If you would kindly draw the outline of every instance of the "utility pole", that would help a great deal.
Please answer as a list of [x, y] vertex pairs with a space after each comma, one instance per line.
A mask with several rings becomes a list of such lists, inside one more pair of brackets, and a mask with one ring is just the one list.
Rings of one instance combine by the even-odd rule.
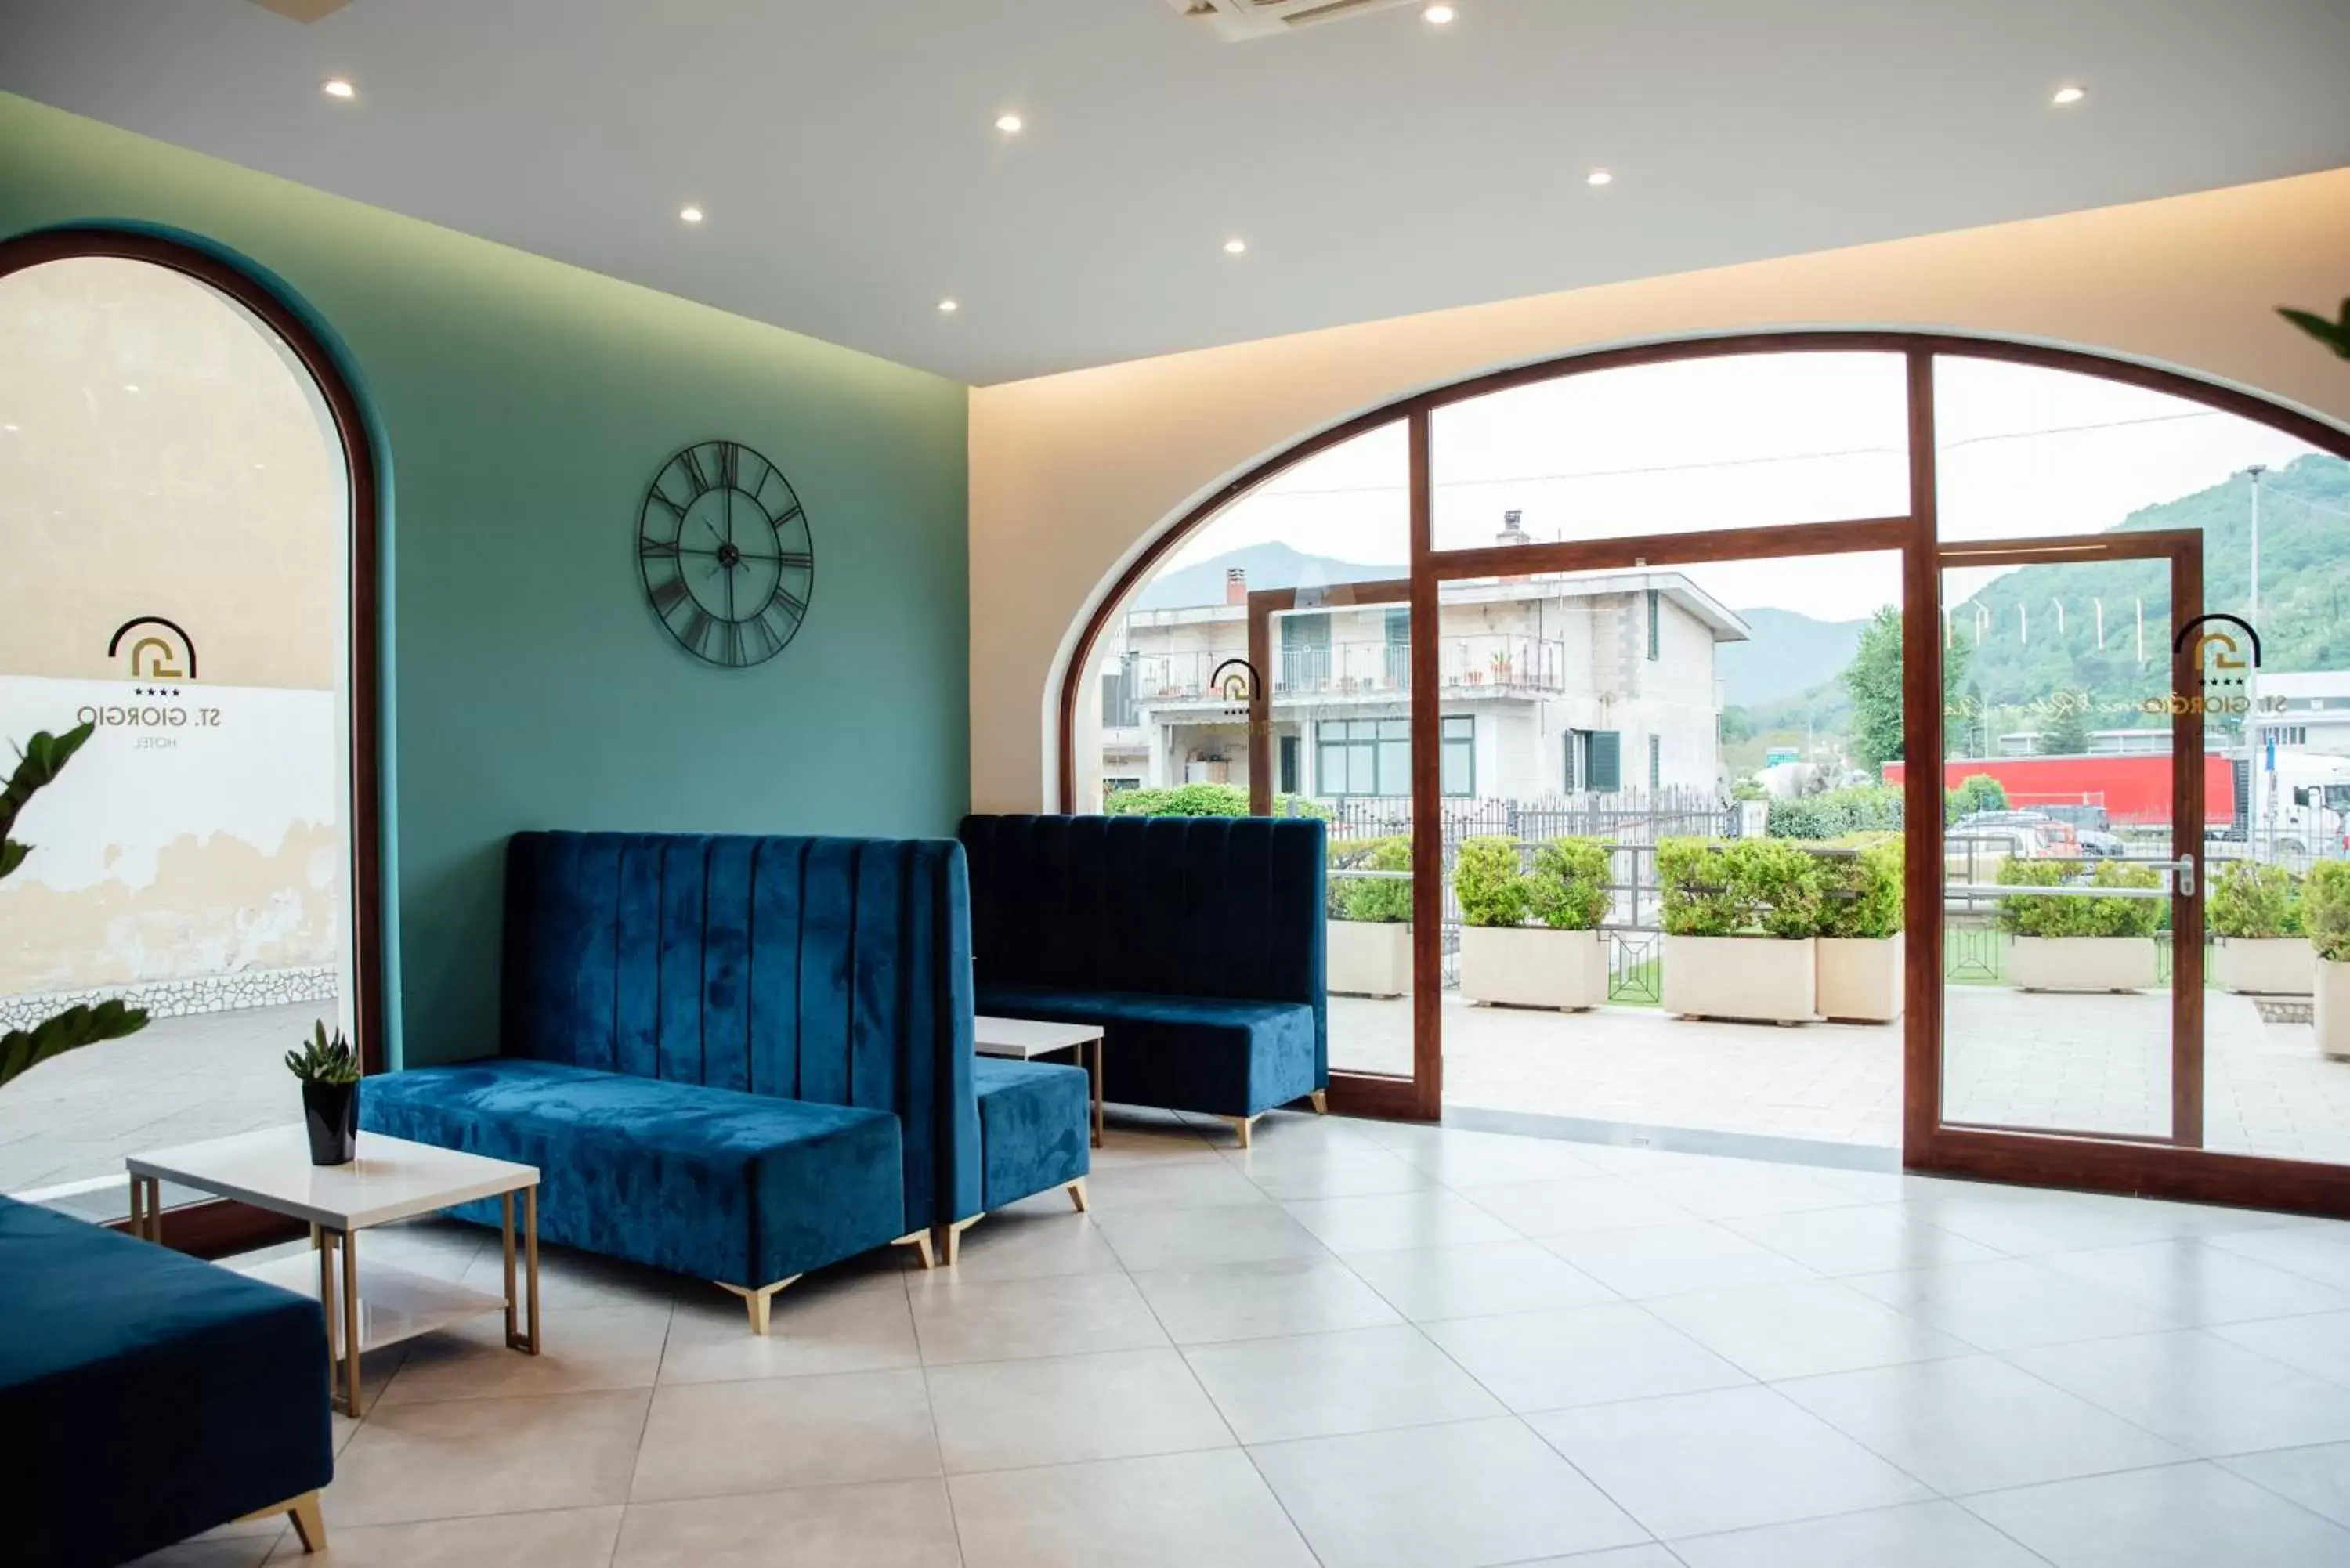
[[[2250, 811], [2249, 834], [2254, 846], [2258, 846], [2263, 823], [2274, 820], [2276, 780], [2268, 745], [2264, 744], [2266, 727], [2262, 723], [2257, 690], [2258, 670], [2256, 655], [2247, 666], [2246, 682], [2247, 710], [2245, 731], [2248, 760], [2256, 782]], [[2260, 614], [2260, 510], [2262, 480], [2267, 465], [2254, 462], [2244, 471], [2250, 480], [2250, 544], [2248, 618], [2257, 632]]]

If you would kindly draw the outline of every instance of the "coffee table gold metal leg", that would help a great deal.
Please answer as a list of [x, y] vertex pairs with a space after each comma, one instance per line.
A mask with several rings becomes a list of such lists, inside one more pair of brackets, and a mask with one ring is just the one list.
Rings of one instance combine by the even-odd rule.
[[143, 1179], [134, 1173], [128, 1176], [128, 1192], [129, 1210], [127, 1222], [130, 1234], [135, 1239], [145, 1240], [145, 1235], [142, 1211]]
[[341, 1233], [341, 1307], [344, 1328], [344, 1365], [346, 1413], [356, 1419], [361, 1413], [361, 1341], [356, 1255], [356, 1231]]
[[519, 1348], [515, 1214], [515, 1194], [509, 1191], [502, 1195], [502, 1232], [503, 1249], [505, 1342], [509, 1348]]
[[1107, 1036], [1097, 1036], [1091, 1042], [1092, 1084], [1092, 1147], [1103, 1147], [1105, 1136], [1104, 1111], [1105, 1064], [1103, 1055]]
[[537, 1187], [534, 1184], [525, 1189], [526, 1274], [528, 1290], [528, 1353], [536, 1355], [541, 1349], [540, 1279], [537, 1216]]

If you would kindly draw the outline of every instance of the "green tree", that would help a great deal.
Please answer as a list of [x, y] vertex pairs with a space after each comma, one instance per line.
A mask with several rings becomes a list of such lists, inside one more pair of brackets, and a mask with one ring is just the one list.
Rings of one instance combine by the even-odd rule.
[[2082, 754], [2088, 751], [2090, 739], [2087, 721], [2085, 694], [2059, 693], [2054, 701], [2054, 711], [2039, 735], [2038, 751], [2049, 754]]
[[1756, 732], [1752, 716], [1747, 708], [1734, 704], [1724, 707], [1721, 719], [1721, 741], [1728, 744], [1736, 744], [1752, 739]]
[[[1851, 746], [1857, 763], [1873, 771], [1903, 755], [1902, 616], [1897, 607], [1881, 607], [1863, 632], [1852, 662], [1843, 675], [1852, 701]], [[1964, 681], [1970, 651], [1963, 644], [1945, 647], [1942, 673], [1945, 712], [1950, 714]]]

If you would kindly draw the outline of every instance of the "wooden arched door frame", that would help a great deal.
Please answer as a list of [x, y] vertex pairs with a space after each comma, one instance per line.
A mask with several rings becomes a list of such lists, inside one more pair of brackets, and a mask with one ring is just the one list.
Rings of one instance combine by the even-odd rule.
[[[369, 1073], [387, 1066], [384, 999], [380, 555], [380, 475], [366, 412], [338, 356], [302, 312], [255, 272], [195, 244], [145, 231], [77, 225], [36, 232], [0, 241], [0, 278], [48, 264], [91, 257], [144, 262], [187, 276], [230, 298], [276, 336], [309, 376], [332, 421], [348, 484], [348, 691], [352, 983], [351, 1031]], [[167, 1241], [184, 1250], [218, 1253], [266, 1235], [253, 1220], [258, 1212], [235, 1204], [206, 1202], [171, 1210], [165, 1215]]]
[[[2256, 395], [2167, 369], [2080, 350], [1951, 334], [1856, 329], [1763, 332], [1647, 344], [1571, 355], [1476, 377], [1388, 403], [1302, 440], [1231, 481], [1159, 533], [1093, 609], [1059, 679], [1057, 750], [1060, 807], [1075, 805], [1076, 715], [1103, 634], [1128, 597], [1179, 544], [1244, 493], [1297, 462], [1380, 427], [1400, 422], [1407, 432], [1410, 544], [1408, 595], [1414, 624], [1436, 625], [1442, 581], [1520, 572], [1598, 569], [1860, 550], [1900, 551], [1905, 589], [1905, 746], [1911, 755], [1942, 755], [1939, 618], [1940, 566], [1934, 369], [1938, 358], [2003, 361], [2111, 380], [2195, 402], [2282, 431], [2325, 452], [2350, 459], [2350, 432]], [[1899, 356], [1906, 364], [1908, 504], [1903, 515], [1838, 523], [1790, 523], [1689, 535], [1438, 552], [1433, 548], [1431, 426], [1436, 409], [1517, 387], [1625, 367], [1761, 354], [1865, 352]], [[2219, 1152], [2195, 1147], [2160, 1147], [1950, 1124], [1942, 1119], [1941, 865], [1939, 842], [1925, 855], [1913, 840], [1942, 817], [1939, 769], [1909, 769], [1906, 809], [1913, 831], [1904, 908], [1913, 935], [1907, 955], [1909, 996], [1936, 995], [1936, 1005], [1909, 1007], [1905, 1035], [1904, 1159], [1913, 1168], [2212, 1201], [2271, 1205], [2350, 1217], [2350, 1168]], [[1329, 1089], [1333, 1106], [1369, 1114], [1434, 1120], [1441, 1112], [1441, 885], [1425, 873], [1414, 884], [1414, 1072], [1409, 1079], [1334, 1070]], [[1441, 815], [1433, 733], [1438, 704], [1434, 639], [1412, 639], [1413, 823], [1424, 826]], [[2200, 1079], [2186, 1088], [2199, 1129]], [[2181, 1013], [2200, 1021], [2199, 995]], [[2199, 807], [2178, 819], [2199, 823]]]

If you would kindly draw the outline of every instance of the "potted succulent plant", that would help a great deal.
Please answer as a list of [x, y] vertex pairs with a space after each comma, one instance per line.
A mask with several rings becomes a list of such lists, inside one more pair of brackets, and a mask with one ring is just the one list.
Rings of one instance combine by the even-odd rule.
[[[2096, 898], [2061, 892], [2017, 894], [2000, 899], [1999, 923], [2014, 939], [2008, 956], [2010, 979], [2020, 990], [2058, 992], [2129, 992], [2151, 988], [2159, 981], [2156, 938], [2167, 907], [2159, 898]], [[2072, 865], [2063, 861], [2010, 859], [1999, 867], [1996, 881], [2008, 887], [2057, 888], [2075, 885]], [[2153, 867], [2109, 858], [2100, 862], [2084, 885], [2102, 888], [2155, 888], [2162, 886], [2160, 873]]]
[[[1411, 868], [1410, 838], [1399, 836], [1366, 840], [1331, 842], [1326, 932], [1326, 989], [1333, 994], [1390, 998], [1409, 993], [1412, 976], [1412, 884], [1408, 875]], [[1348, 872], [1389, 873], [1385, 876], [1345, 875]]]
[[2303, 887], [2302, 919], [2314, 956], [2314, 1021], [2319, 1050], [2330, 1057], [2350, 1060], [2350, 861], [2323, 861], [2312, 866]]
[[285, 1059], [287, 1068], [301, 1081], [306, 1126], [313, 1165], [321, 1166], [349, 1164], [356, 1157], [358, 1088], [362, 1068], [357, 1053], [339, 1029], [329, 1039], [324, 1021], [317, 1021], [312, 1037], [297, 1051], [288, 1051]]
[[1461, 981], [1463, 994], [1473, 1003], [1578, 1010], [1598, 1006], [1607, 999], [1607, 939], [1598, 928], [1611, 908], [1608, 846], [1596, 840], [1575, 837], [1543, 844], [1534, 850], [1531, 870], [1523, 865], [1520, 845], [1504, 837], [1470, 839], [1461, 846], [1454, 874], [1455, 893], [1461, 910]]
[[2311, 948], [2302, 930], [2301, 891], [2296, 878], [2283, 867], [2240, 860], [2224, 866], [2212, 879], [2207, 908], [2208, 926], [2214, 938], [2214, 979], [2223, 989], [2239, 993], [2306, 995], [2312, 992], [2314, 974]]
[[1818, 1012], [1828, 1019], [1885, 1023], [1899, 1017], [1904, 1006], [1903, 976], [1903, 845], [1898, 836], [1871, 836], [1847, 846], [1814, 854], [1819, 866], [1823, 899], [1816, 951]]
[[1792, 841], [1765, 837], [1719, 844], [1693, 838], [1662, 839], [1656, 850], [1663, 900], [1662, 1007], [1672, 1013], [1794, 1023], [1816, 1018], [1816, 939], [1822, 898], [1815, 859]]

